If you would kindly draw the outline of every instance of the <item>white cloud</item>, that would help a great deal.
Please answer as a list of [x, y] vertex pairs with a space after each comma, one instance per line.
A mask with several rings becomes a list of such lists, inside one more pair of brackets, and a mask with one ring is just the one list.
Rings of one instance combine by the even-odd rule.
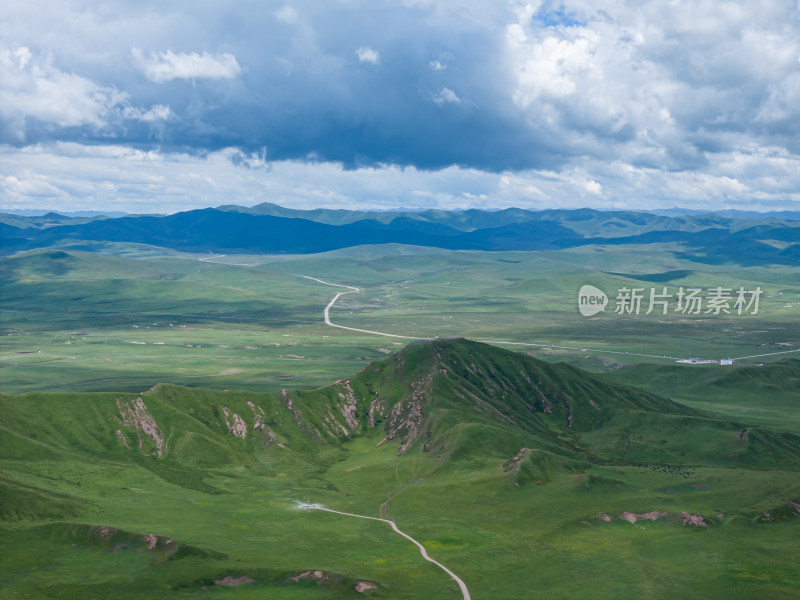
[[242, 70], [234, 55], [227, 53], [212, 55], [205, 51], [201, 54], [195, 53], [175, 53], [170, 50], [158, 54], [152, 53], [147, 57], [139, 48], [132, 48], [131, 54], [145, 74], [148, 79], [156, 83], [168, 82], [177, 79], [228, 79], [236, 77]]
[[752, 135], [781, 135], [776, 129], [753, 131], [752, 123], [796, 123], [800, 118], [800, 95], [796, 59], [800, 51], [800, 23], [797, 12], [781, 1], [766, 1], [758, 4], [694, 2], [676, 5], [655, 1], [623, 0], [599, 3], [582, 0], [565, 0], [556, 15], [550, 2], [518, 7], [516, 21], [506, 26], [505, 37], [513, 78], [509, 97], [526, 113], [532, 130], [560, 141], [560, 151], [577, 161], [588, 155], [648, 164], [669, 170], [700, 169], [710, 160], [710, 153], [732, 149]]
[[47, 131], [55, 131], [60, 128], [88, 127], [94, 134], [101, 134], [110, 137], [114, 135], [114, 125], [119, 123], [121, 119], [156, 124], [175, 119], [176, 115], [168, 105], [156, 104], [147, 109], [131, 105], [128, 94], [110, 85], [104, 85], [85, 77], [59, 69], [52, 56], [34, 55], [27, 46], [11, 50], [0, 46], [0, 142], [26, 143], [32, 127], [40, 135], [42, 126]]
[[461, 102], [461, 99], [457, 96], [455, 92], [445, 86], [433, 97], [433, 101], [438, 105], [442, 105], [448, 103], [452, 103], [456, 104]]
[[515, 102], [522, 108], [526, 108], [541, 97], [554, 98], [558, 99], [572, 94], [577, 90], [579, 80], [598, 68], [593, 62], [600, 39], [591, 32], [587, 31], [571, 39], [560, 39], [555, 36], [548, 36], [536, 41], [529, 40], [520, 24], [511, 24], [507, 33], [509, 43], [516, 56], [517, 86], [514, 96]]
[[9, 197], [15, 200], [26, 202], [35, 201], [39, 198], [50, 198], [59, 194], [59, 189], [45, 178], [31, 173], [22, 173], [21, 179], [16, 176], [0, 176], [0, 190], [2, 190], [4, 196]]
[[176, 118], [176, 116], [169, 106], [157, 104], [145, 111], [141, 109], [129, 106], [122, 111], [123, 118], [152, 123], [161, 122], [171, 120]]
[[359, 61], [377, 65], [380, 64], [380, 53], [377, 51], [369, 47], [359, 47], [356, 51]]
[[338, 162], [268, 161], [264, 152], [252, 154], [231, 147], [199, 157], [180, 153], [147, 152], [122, 146], [102, 146], [60, 143], [27, 147], [21, 151], [0, 144], [0, 209], [43, 207], [65, 210], [122, 210], [130, 212], [171, 212], [225, 204], [252, 205], [266, 200], [298, 208], [392, 208], [414, 206], [422, 208], [501, 208], [511, 206], [526, 208], [578, 208], [654, 209], [679, 206], [696, 209], [742, 208], [768, 210], [790, 209], [800, 205], [800, 159], [779, 148], [757, 148], [718, 155], [706, 172], [689, 171], [673, 173], [654, 168], [634, 167], [622, 161], [585, 160], [582, 164], [557, 171], [548, 170], [494, 173], [456, 166], [436, 171], [390, 166], [344, 170]]
[[0, 46], [0, 119], [1, 123], [0, 140], [21, 142], [25, 140], [26, 126], [29, 120], [34, 119], [52, 126], [64, 127], [87, 126], [99, 129], [106, 125], [109, 112], [127, 101], [127, 94], [111, 86], [104, 86], [84, 77], [61, 70], [55, 66], [51, 57], [34, 56], [27, 47], [20, 47], [13, 50]]
[[603, 191], [602, 185], [597, 182], [593, 180], [589, 180], [582, 184], [583, 189], [588, 193], [595, 195], [602, 195]]
[[[155, 197], [156, 205], [222, 204], [196, 186], [209, 182], [175, 173], [210, 171], [226, 201], [245, 203], [266, 188], [290, 202], [405, 203], [407, 197], [448, 207], [471, 203], [653, 207], [677, 204], [689, 207], [752, 201], [766, 208], [798, 202], [800, 183], [800, 11], [795, 0], [728, 1], [606, 0], [510, 0], [487, 4], [466, 0], [412, 0], [359, 4], [273, 2], [232, 9], [228, 3], [209, 3], [196, 10], [170, 4], [118, 4], [112, 12], [91, 1], [12, 0], [3, 6], [0, 37], [0, 139], [18, 150], [0, 150], [0, 172], [20, 199], [35, 181], [39, 190], [63, 190], [65, 202], [112, 202], [100, 180], [133, 203]], [[157, 152], [137, 154], [124, 144], [141, 148], [189, 147], [207, 160]], [[91, 140], [92, 146], [52, 146], [27, 154], [25, 145], [58, 140]], [[163, 82], [206, 77], [222, 79], [226, 85], [164, 86]], [[421, 168], [363, 170], [354, 166], [392, 160]], [[442, 117], [442, 109], [469, 106], [456, 121]], [[322, 161], [315, 166], [273, 159], [300, 156]], [[347, 162], [348, 171], [325, 161], [332, 156]], [[368, 68], [386, 62], [390, 52], [393, 69]], [[513, 168], [502, 186], [496, 172]], [[128, 168], [142, 176], [128, 186]], [[462, 168], [424, 171], [457, 162]], [[241, 150], [220, 150], [220, 145], [241, 146]], [[458, 135], [469, 130], [469, 145]]]

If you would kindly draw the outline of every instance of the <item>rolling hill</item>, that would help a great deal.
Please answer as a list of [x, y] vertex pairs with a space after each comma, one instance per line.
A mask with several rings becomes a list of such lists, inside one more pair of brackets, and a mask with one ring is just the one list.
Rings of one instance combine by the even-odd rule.
[[[323, 502], [349, 512], [395, 518], [468, 583], [475, 597], [517, 597], [534, 588], [581, 598], [638, 598], [651, 587], [644, 568], [621, 588], [615, 576], [647, 565], [661, 570], [659, 590], [650, 597], [671, 597], [690, 584], [696, 591], [683, 597], [745, 596], [758, 585], [773, 597], [789, 597], [796, 572], [790, 557], [797, 524], [799, 437], [718, 418], [633, 387], [613, 383], [576, 369], [462, 339], [444, 339], [413, 343], [386, 360], [373, 362], [351, 377], [318, 389], [264, 393], [194, 389], [162, 384], [141, 393], [29, 394], [0, 397], [1, 586], [4, 592], [21, 597], [217, 597], [238, 581], [237, 597], [354, 598], [357, 580], [374, 582], [374, 598], [457, 597], [439, 571], [424, 566], [406, 542], [377, 525], [291, 509], [300, 501]], [[766, 531], [761, 513], [770, 515], [770, 546], [786, 550], [786, 559], [772, 559], [768, 586], [747, 582], [738, 589], [727, 579], [752, 562]], [[726, 563], [723, 580], [708, 580], [704, 567], [677, 567], [687, 557], [721, 552]], [[555, 554], [561, 558], [550, 570], [524, 569], [524, 564]], [[681, 526], [692, 514], [708, 537]], [[609, 579], [593, 582], [593, 567], [615, 575]], [[603, 557], [584, 549], [598, 543], [605, 548]], [[636, 520], [652, 518], [644, 536]], [[729, 490], [749, 482], [738, 496]]]
[[[160, 384], [143, 395], [80, 394], [62, 398], [58, 393], [3, 397], [3, 427], [16, 432], [13, 445], [3, 448], [6, 457], [60, 451], [129, 457], [137, 444], [144, 455], [154, 454], [185, 466], [233, 463], [240, 452], [250, 452], [259, 446], [282, 443], [291, 450], [305, 450], [319, 444], [342, 445], [359, 436], [395, 448], [398, 456], [420, 446], [425, 453], [434, 446], [505, 457], [521, 443], [535, 443], [553, 452], [589, 460], [686, 462], [691, 454], [690, 441], [700, 430], [704, 438], [720, 443], [720, 448], [704, 455], [704, 463], [799, 468], [800, 438], [780, 436], [750, 426], [750, 438], [761, 436], [785, 449], [768, 457], [732, 442], [747, 424], [712, 419], [709, 415], [639, 389], [613, 383], [565, 364], [552, 364], [489, 345], [462, 339], [415, 342], [388, 359], [371, 363], [352, 378], [315, 390], [284, 390], [279, 394], [213, 391]], [[642, 436], [655, 439], [669, 431], [667, 441], [639, 445], [623, 443], [623, 423], [636, 424]], [[229, 435], [243, 439], [236, 452]], [[467, 427], [470, 443], [458, 437]], [[115, 425], [121, 418], [127, 424], [121, 428]], [[35, 439], [24, 432], [37, 431]], [[141, 422], [134, 414], [141, 409]]]

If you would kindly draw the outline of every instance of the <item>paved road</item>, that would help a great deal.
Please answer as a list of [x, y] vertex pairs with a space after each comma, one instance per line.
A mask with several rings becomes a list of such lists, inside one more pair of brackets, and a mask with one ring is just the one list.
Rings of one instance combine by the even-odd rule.
[[407, 534], [401, 531], [393, 521], [376, 517], [365, 516], [333, 510], [319, 505], [311, 504], [300, 505], [300, 509], [307, 510], [320, 510], [332, 513], [353, 517], [384, 522], [390, 525], [395, 532], [409, 540], [417, 546], [423, 558], [429, 562], [433, 563], [447, 573], [458, 585], [462, 593], [464, 600], [471, 600], [469, 592], [465, 583], [457, 575], [440, 563], [429, 556], [423, 545]]

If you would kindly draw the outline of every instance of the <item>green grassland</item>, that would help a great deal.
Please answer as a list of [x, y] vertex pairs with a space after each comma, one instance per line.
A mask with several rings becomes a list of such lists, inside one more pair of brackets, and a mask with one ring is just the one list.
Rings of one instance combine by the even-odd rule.
[[[142, 394], [107, 393], [31, 394], [0, 397], [1, 526], [0, 587], [4, 596], [26, 598], [185, 597], [356, 598], [355, 580], [370, 580], [379, 586], [364, 595], [379, 598], [457, 598], [456, 585], [385, 524], [295, 508], [298, 502], [318, 502], [339, 510], [373, 516], [388, 515], [466, 582], [473, 598], [792, 598], [800, 581], [797, 561], [800, 512], [784, 500], [800, 502], [800, 432], [775, 432], [729, 415], [723, 419], [561, 364], [553, 365], [516, 353], [456, 339], [414, 344], [345, 381], [317, 390], [290, 390], [286, 394], [192, 389], [162, 384]], [[128, 422], [120, 408], [141, 398], [157, 427], [157, 436]], [[660, 520], [631, 523], [616, 517], [625, 512], [667, 512]], [[356, 426], [346, 417], [346, 385], [357, 399]], [[255, 582], [232, 588], [212, 584], [216, 580], [246, 575]], [[682, 526], [680, 512], [704, 515], [707, 526]], [[246, 421], [248, 435], [243, 439], [230, 433], [234, 413]], [[325, 572], [321, 581], [290, 579], [310, 569]], [[261, 409], [261, 429], [250, 403]], [[146, 535], [156, 536], [153, 549], [147, 549]]]
[[[403, 341], [330, 328], [322, 324], [322, 309], [339, 289], [295, 276], [313, 276], [329, 282], [360, 287], [360, 293], [342, 296], [330, 315], [340, 325], [417, 337], [450, 336], [571, 346], [573, 350], [550, 347], [518, 347], [546, 360], [568, 361], [590, 371], [606, 371], [634, 361], [666, 363], [670, 360], [626, 357], [623, 352], [684, 357], [724, 358], [776, 352], [800, 335], [800, 273], [793, 267], [744, 267], [703, 265], [678, 258], [673, 247], [653, 245], [639, 248], [591, 247], [555, 252], [525, 253], [448, 252], [406, 247], [358, 248], [311, 256], [202, 257], [175, 253], [157, 254], [154, 249], [130, 246], [126, 256], [40, 250], [0, 260], [0, 273], [3, 277], [0, 376], [5, 391], [139, 390], [159, 382], [224, 389], [277, 390], [293, 378], [312, 388], [344, 376], [400, 347]], [[674, 291], [681, 287], [763, 288], [758, 315], [616, 315], [612, 309], [588, 319], [577, 312], [577, 291], [585, 282], [598, 286], [612, 298], [622, 286]]]
[[330, 289], [309, 285], [297, 277], [239, 267], [221, 266], [198, 261], [197, 257], [172, 259], [133, 259], [77, 253], [37, 252], [5, 263], [3, 294], [3, 386], [6, 391], [55, 390], [138, 390], [161, 382], [172, 381], [188, 385], [224, 388], [275, 389], [301, 374], [306, 385], [329, 383], [332, 373], [346, 374], [380, 355], [381, 340], [340, 340], [335, 353], [329, 352], [328, 333], [319, 324], [322, 306], [330, 299]]
[[646, 364], [630, 365], [608, 373], [606, 377], [612, 381], [627, 383], [672, 398], [692, 407], [722, 415], [732, 414], [751, 423], [787, 431], [800, 431], [800, 359], [784, 359], [777, 362], [762, 366], [737, 366], [728, 371], [722, 370], [712, 365], [697, 365], [697, 368], [687, 369], [677, 365], [660, 365]]
[[[793, 598], [799, 586], [800, 513], [784, 500], [800, 502], [800, 429], [797, 361], [792, 354], [752, 359], [730, 367], [678, 364], [669, 359], [634, 357], [633, 353], [718, 358], [784, 351], [800, 339], [800, 272], [794, 267], [707, 265], [677, 257], [677, 246], [595, 247], [540, 253], [449, 252], [408, 247], [358, 248], [311, 256], [197, 256], [117, 243], [109, 255], [45, 250], [0, 259], [1, 297], [0, 400], [0, 596], [27, 598], [167, 598], [198, 597], [285, 598], [458, 598], [458, 587], [385, 524], [295, 508], [298, 502], [315, 502], [358, 514], [390, 517], [467, 583], [473, 598]], [[588, 282], [613, 295], [619, 287], [761, 287], [765, 292], [758, 315], [578, 315], [576, 290]], [[362, 290], [342, 297], [330, 313], [335, 324], [412, 336], [456, 336], [583, 348], [517, 347], [516, 353], [467, 344], [439, 350], [435, 369], [425, 343], [400, 352], [407, 341], [326, 327], [321, 311], [339, 289], [301, 278], [298, 273]], [[368, 414], [373, 398], [385, 398], [388, 409], [408, 401], [428, 375], [418, 436], [398, 455], [410, 433], [386, 414], [371, 428]], [[159, 457], [151, 437], [125, 426], [116, 401], [133, 402], [141, 396], [169, 446]], [[356, 430], [347, 423], [339, 404], [343, 378], [349, 378], [358, 401]], [[224, 407], [244, 418], [250, 432], [244, 440], [227, 430]], [[668, 512], [665, 518], [630, 523], [616, 517], [623, 512]], [[249, 402], [262, 407], [271, 436], [255, 427]], [[213, 584], [214, 580], [245, 575], [256, 581], [232, 588]], [[704, 515], [706, 527], [682, 526], [680, 512]], [[352, 587], [360, 579], [377, 582], [379, 587], [359, 595]], [[290, 579], [308, 570], [324, 570], [324, 580]], [[287, 387], [300, 416], [290, 410], [280, 390]], [[145, 535], [157, 535], [155, 549], [148, 550]]]

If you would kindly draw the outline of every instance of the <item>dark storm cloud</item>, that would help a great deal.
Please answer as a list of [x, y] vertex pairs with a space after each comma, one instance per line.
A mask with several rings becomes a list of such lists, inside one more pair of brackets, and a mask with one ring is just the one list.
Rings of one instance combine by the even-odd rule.
[[[688, 173], [712, 189], [771, 194], [753, 182], [737, 181], [748, 161], [779, 174], [797, 162], [800, 142], [800, 19], [796, 3], [774, 0], [760, 3], [635, 1], [489, 2], [407, 0], [381, 2], [136, 2], [99, 5], [95, 2], [10, 2], [0, 29], [0, 142], [17, 149], [59, 143], [110, 145], [200, 157], [231, 148], [270, 161], [295, 160], [311, 164], [338, 163], [349, 169], [390, 165], [435, 171], [450, 166], [496, 173], [574, 173], [577, 189], [603, 195], [603, 189], [631, 189], [635, 181], [654, 177], [667, 182], [670, 173]], [[784, 181], [778, 188], [788, 202], [798, 191]]]

